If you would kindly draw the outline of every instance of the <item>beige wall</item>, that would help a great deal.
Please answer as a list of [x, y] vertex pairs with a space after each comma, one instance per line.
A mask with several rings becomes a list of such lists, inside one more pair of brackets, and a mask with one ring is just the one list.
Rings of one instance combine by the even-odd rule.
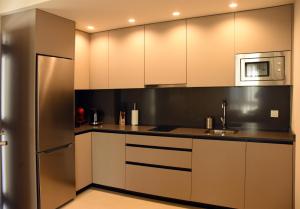
[[[294, 76], [293, 100], [293, 130], [298, 137], [299, 139], [300, 135], [300, 0], [296, 0], [295, 9], [295, 17], [294, 22], [295, 20], [294, 31], [294, 73], [293, 78]], [[295, 185], [295, 207], [296, 209], [300, 209], [300, 141], [296, 142], [296, 172], [295, 176], [296, 180]]]

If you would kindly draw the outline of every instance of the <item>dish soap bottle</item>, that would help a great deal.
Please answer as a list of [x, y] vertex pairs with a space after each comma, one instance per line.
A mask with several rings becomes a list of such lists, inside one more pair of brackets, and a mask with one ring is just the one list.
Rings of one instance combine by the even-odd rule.
[[136, 103], [134, 103], [133, 110], [131, 112], [131, 125], [135, 126], [139, 125], [138, 124], [139, 111], [137, 110]]

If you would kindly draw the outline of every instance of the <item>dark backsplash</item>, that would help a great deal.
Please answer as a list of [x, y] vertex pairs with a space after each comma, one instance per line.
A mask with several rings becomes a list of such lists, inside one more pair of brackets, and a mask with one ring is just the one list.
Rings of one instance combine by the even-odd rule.
[[[288, 131], [290, 128], [290, 87], [276, 86], [270, 87], [223, 87], [201, 88], [155, 88], [135, 89], [113, 90], [82, 90], [76, 91], [76, 106], [81, 106], [86, 109], [88, 116], [90, 108], [95, 108], [104, 112], [104, 123], [118, 123], [119, 111], [123, 108], [126, 112], [126, 123], [130, 125], [130, 113], [134, 103], [136, 103], [139, 110], [139, 121], [141, 125], [164, 125], [184, 127], [194, 127], [205, 128], [205, 118], [208, 116], [213, 116], [215, 120], [215, 126], [220, 128], [220, 117], [222, 113], [221, 105], [222, 100], [226, 99], [228, 104], [227, 113], [228, 128], [239, 129], [252, 129], [276, 131]], [[279, 110], [279, 118], [270, 118], [270, 109]]]

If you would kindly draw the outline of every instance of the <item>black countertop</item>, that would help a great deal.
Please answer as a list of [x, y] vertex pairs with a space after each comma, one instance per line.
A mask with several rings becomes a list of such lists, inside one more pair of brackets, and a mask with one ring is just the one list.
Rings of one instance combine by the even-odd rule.
[[201, 139], [222, 140], [231, 141], [241, 141], [256, 142], [265, 143], [288, 144], [293, 144], [295, 140], [295, 135], [290, 132], [278, 132], [256, 131], [240, 131], [235, 134], [228, 134], [224, 136], [212, 135], [207, 134], [205, 129], [189, 128], [177, 128], [168, 132], [148, 131], [155, 127], [151, 126], [128, 126], [130, 125], [123, 126], [112, 124], [104, 124], [99, 126], [83, 125], [75, 129], [75, 135], [91, 132], [98, 132], [117, 133], [124, 134], [147, 135], [174, 137], [188, 138]]

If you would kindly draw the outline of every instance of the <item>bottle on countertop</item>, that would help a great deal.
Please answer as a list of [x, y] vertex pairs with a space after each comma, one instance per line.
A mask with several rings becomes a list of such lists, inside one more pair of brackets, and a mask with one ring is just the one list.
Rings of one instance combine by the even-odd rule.
[[96, 126], [100, 124], [99, 117], [99, 113], [97, 109], [91, 109], [91, 120], [90, 124], [94, 126]]
[[206, 129], [209, 130], [213, 129], [213, 118], [210, 116], [209, 115], [206, 119]]
[[134, 102], [133, 109], [131, 112], [131, 125], [136, 126], [138, 125], [139, 117], [139, 112], [136, 106], [136, 102], [135, 104]]
[[125, 126], [124, 125], [126, 124], [125, 117], [126, 114], [125, 111], [120, 111], [119, 118], [119, 125]]

